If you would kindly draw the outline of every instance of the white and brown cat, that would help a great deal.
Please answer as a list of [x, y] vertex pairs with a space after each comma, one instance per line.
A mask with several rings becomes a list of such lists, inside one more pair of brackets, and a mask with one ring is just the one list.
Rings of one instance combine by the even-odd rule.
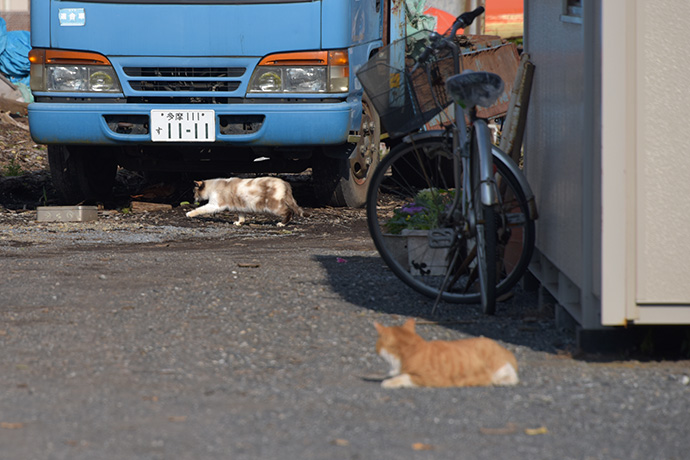
[[194, 196], [196, 201], [208, 201], [208, 203], [186, 213], [187, 217], [192, 217], [224, 211], [239, 212], [239, 218], [233, 223], [238, 226], [242, 225], [246, 219], [245, 213], [266, 213], [278, 216], [283, 219], [276, 225], [283, 227], [288, 223], [294, 215], [305, 216], [303, 209], [299, 207], [293, 196], [291, 187], [289, 183], [277, 177], [263, 177], [246, 179], [233, 177], [234, 178], [221, 178], [195, 182]]
[[379, 335], [376, 345], [376, 352], [392, 366], [388, 378], [384, 379], [381, 385], [385, 388], [424, 387], [457, 387], [499, 385], [504, 386], [518, 384], [517, 362], [514, 355], [495, 341], [484, 337], [473, 338], [450, 341], [426, 341], [415, 332], [415, 319], [410, 319], [402, 326], [387, 327], [374, 322]]

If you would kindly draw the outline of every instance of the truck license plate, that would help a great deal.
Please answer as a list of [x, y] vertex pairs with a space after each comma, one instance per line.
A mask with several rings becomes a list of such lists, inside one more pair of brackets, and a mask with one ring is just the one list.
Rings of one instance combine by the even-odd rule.
[[214, 110], [151, 110], [151, 140], [155, 142], [215, 142], [215, 114]]

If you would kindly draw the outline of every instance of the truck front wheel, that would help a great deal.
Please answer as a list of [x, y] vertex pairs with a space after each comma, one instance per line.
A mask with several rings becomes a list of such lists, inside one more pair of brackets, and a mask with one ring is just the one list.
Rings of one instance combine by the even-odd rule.
[[76, 204], [84, 202], [100, 202], [107, 201], [111, 198], [117, 170], [116, 158], [113, 152], [102, 146], [48, 145], [48, 152], [49, 165], [53, 184], [63, 200], [67, 204]]
[[333, 206], [360, 207], [365, 204], [367, 189], [374, 170], [380, 159], [380, 148], [381, 130], [379, 116], [368, 98], [365, 94], [362, 99], [362, 120], [356, 143], [349, 143], [339, 147], [328, 147], [320, 157], [314, 159], [312, 167], [315, 192], [319, 202]]

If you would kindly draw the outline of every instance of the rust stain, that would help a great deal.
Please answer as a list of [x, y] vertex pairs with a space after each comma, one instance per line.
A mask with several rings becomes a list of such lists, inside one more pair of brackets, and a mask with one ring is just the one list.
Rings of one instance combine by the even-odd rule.
[[395, 13], [399, 11], [404, 4], [404, 0], [393, 0], [391, 3], [391, 11]]

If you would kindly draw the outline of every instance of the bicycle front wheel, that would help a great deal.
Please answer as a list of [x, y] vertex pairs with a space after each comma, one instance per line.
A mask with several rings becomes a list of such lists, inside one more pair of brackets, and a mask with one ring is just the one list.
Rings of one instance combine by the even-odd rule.
[[[451, 136], [440, 136], [398, 145], [382, 159], [373, 176], [367, 196], [367, 219], [370, 233], [381, 257], [397, 277], [419, 293], [434, 299], [440, 295], [442, 300], [453, 303], [481, 303], [475, 236], [469, 233], [469, 224], [456, 212], [453, 217], [446, 214], [455, 194], [464, 193], [455, 180]], [[512, 288], [526, 270], [534, 245], [534, 222], [528, 218], [528, 204], [517, 179], [506, 165], [494, 157], [495, 178], [500, 191], [499, 203], [494, 209], [495, 230], [484, 230], [496, 236], [496, 296], [501, 296]]]

